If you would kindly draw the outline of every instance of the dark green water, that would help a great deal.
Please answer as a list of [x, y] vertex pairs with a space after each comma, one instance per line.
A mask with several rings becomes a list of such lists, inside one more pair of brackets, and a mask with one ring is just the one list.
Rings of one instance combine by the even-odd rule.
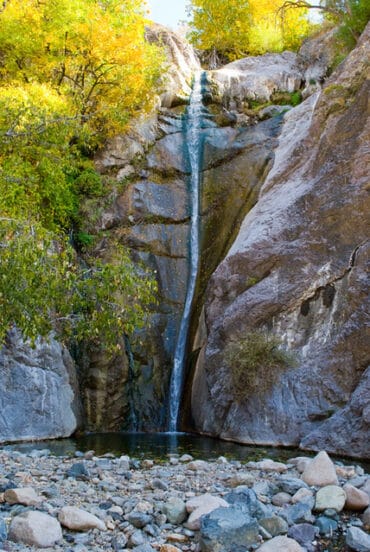
[[[145, 458], [160, 460], [165, 460], [172, 455], [190, 454], [197, 459], [211, 460], [223, 455], [230, 460], [238, 460], [243, 462], [254, 461], [264, 458], [269, 458], [279, 461], [285, 462], [296, 456], [313, 456], [314, 454], [295, 449], [264, 447], [254, 447], [215, 439], [194, 434], [182, 433], [158, 433], [154, 434], [142, 433], [98, 433], [84, 435], [75, 438], [52, 440], [14, 444], [3, 447], [24, 452], [29, 452], [35, 449], [49, 449], [52, 454], [59, 456], [72, 456], [77, 451], [85, 452], [93, 449], [97, 455], [111, 453], [118, 456], [127, 454], [131, 457], [141, 459]], [[357, 464], [362, 465], [366, 471], [370, 473], [370, 463], [347, 459], [344, 463]]]
[[281, 449], [266, 447], [251, 447], [192, 434], [180, 433], [158, 433], [154, 434], [142, 433], [97, 433], [95, 434], [88, 434], [75, 438], [42, 441], [12, 444], [4, 447], [10, 449], [26, 452], [36, 449], [49, 449], [53, 455], [73, 455], [77, 451], [85, 452], [93, 449], [98, 456], [108, 453], [116, 455], [126, 454], [134, 458], [165, 459], [172, 455], [180, 455], [187, 453], [198, 459], [209, 460], [224, 456], [230, 459], [245, 461], [256, 460], [267, 457], [284, 461], [298, 455], [302, 455], [302, 451], [295, 449]]

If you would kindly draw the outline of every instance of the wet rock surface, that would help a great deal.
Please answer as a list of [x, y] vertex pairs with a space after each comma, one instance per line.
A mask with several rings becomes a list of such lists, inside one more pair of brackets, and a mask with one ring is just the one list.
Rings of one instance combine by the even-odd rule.
[[[134, 551], [139, 552], [252, 552], [256, 550], [278, 552], [368, 551], [369, 535], [367, 525], [360, 520], [360, 512], [346, 508], [339, 514], [334, 510], [327, 509], [323, 515], [314, 509], [314, 499], [325, 487], [309, 487], [314, 498], [309, 503], [305, 495], [296, 505], [311, 516], [309, 521], [296, 520], [288, 513], [291, 506], [285, 503], [280, 506], [274, 504], [274, 491], [282, 486], [286, 475], [304, 490], [308, 490], [293, 462], [285, 464], [285, 475], [281, 473], [281, 465], [272, 470], [271, 461], [243, 463], [221, 457], [214, 461], [192, 461], [191, 456], [180, 462], [178, 456], [171, 456], [168, 461], [136, 460], [126, 456], [116, 457], [110, 453], [98, 458], [93, 451], [76, 454], [90, 476], [85, 481], [71, 475], [76, 458], [51, 456], [46, 450], [24, 454], [16, 451], [0, 450], [0, 483], [2, 487], [12, 486], [12, 495], [8, 491], [0, 494], [0, 547], [9, 552], [19, 552], [38, 548], [72, 552]], [[369, 484], [370, 478], [360, 466], [354, 466], [339, 477], [339, 490], [361, 479], [362, 486]], [[21, 499], [25, 494], [30, 495], [30, 488], [39, 502], [26, 506], [13, 500], [16, 495]], [[248, 485], [231, 485], [239, 474], [249, 475]], [[197, 510], [200, 514], [198, 526], [189, 527], [189, 519]], [[338, 539], [346, 539], [347, 547], [337, 548]], [[160, 488], [152, 482], [161, 480], [166, 488]], [[263, 463], [271, 468], [266, 470], [256, 466]]]

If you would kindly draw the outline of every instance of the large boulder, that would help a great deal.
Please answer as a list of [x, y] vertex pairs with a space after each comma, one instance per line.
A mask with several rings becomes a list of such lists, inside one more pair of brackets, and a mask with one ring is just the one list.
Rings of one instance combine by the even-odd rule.
[[297, 55], [292, 52], [284, 52], [281, 54], [266, 54], [262, 56], [247, 57], [228, 64], [212, 72], [211, 75], [213, 86], [213, 97], [222, 101], [222, 103], [229, 105], [231, 101], [241, 102], [247, 100], [269, 101], [274, 92], [282, 91], [289, 92], [293, 92], [300, 89], [302, 82], [302, 73], [297, 61]]
[[[365, 334], [366, 318], [369, 308], [368, 282], [366, 272], [369, 244], [368, 239], [369, 185], [368, 179], [370, 126], [368, 100], [370, 84], [367, 79], [370, 30], [368, 25], [357, 47], [330, 78], [319, 96], [315, 94], [285, 115], [285, 123], [275, 155], [275, 162], [263, 187], [257, 204], [245, 218], [236, 240], [212, 277], [208, 287], [204, 314], [201, 324], [203, 337], [192, 387], [192, 416], [199, 431], [246, 443], [298, 445], [314, 449], [325, 447], [330, 442], [329, 450], [359, 456], [369, 456], [368, 423], [368, 394], [361, 392], [370, 354], [370, 343]], [[272, 337], [295, 356], [295, 361], [282, 368], [273, 363], [261, 366], [255, 380], [241, 397], [236, 397], [232, 384], [232, 365], [223, 354], [229, 342], [239, 343], [257, 328]], [[341, 426], [333, 417], [341, 415]], [[339, 428], [339, 436], [329, 434]]]
[[6, 344], [0, 351], [0, 442], [27, 440], [37, 440], [70, 436], [77, 428], [80, 416], [79, 397], [75, 366], [71, 357], [66, 348], [52, 338], [48, 341], [38, 339], [34, 348], [23, 341], [17, 331], [13, 330], [8, 335]]

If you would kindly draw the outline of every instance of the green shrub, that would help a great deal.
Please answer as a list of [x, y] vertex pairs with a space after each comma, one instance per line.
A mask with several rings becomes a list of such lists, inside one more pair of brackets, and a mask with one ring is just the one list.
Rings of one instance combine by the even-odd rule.
[[277, 338], [270, 336], [264, 332], [260, 331], [255, 331], [247, 334], [242, 338], [237, 341], [231, 342], [226, 346], [224, 356], [230, 370], [232, 391], [236, 400], [240, 401], [246, 398], [252, 391], [260, 393], [267, 391], [278, 378], [282, 371], [288, 367], [295, 364], [294, 358], [288, 353], [280, 348], [281, 344]]

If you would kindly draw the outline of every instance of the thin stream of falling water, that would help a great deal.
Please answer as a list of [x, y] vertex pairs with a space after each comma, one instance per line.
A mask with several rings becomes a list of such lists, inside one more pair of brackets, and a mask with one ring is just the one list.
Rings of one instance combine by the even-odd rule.
[[169, 432], [175, 432], [177, 427], [182, 390], [184, 378], [185, 358], [190, 319], [198, 272], [199, 258], [199, 195], [202, 146], [201, 127], [203, 106], [202, 101], [202, 80], [203, 72], [198, 72], [195, 77], [187, 113], [185, 136], [186, 145], [190, 167], [190, 207], [191, 211], [190, 234], [190, 268], [185, 302], [175, 351], [173, 368], [171, 376], [169, 396], [170, 403], [169, 414]]

